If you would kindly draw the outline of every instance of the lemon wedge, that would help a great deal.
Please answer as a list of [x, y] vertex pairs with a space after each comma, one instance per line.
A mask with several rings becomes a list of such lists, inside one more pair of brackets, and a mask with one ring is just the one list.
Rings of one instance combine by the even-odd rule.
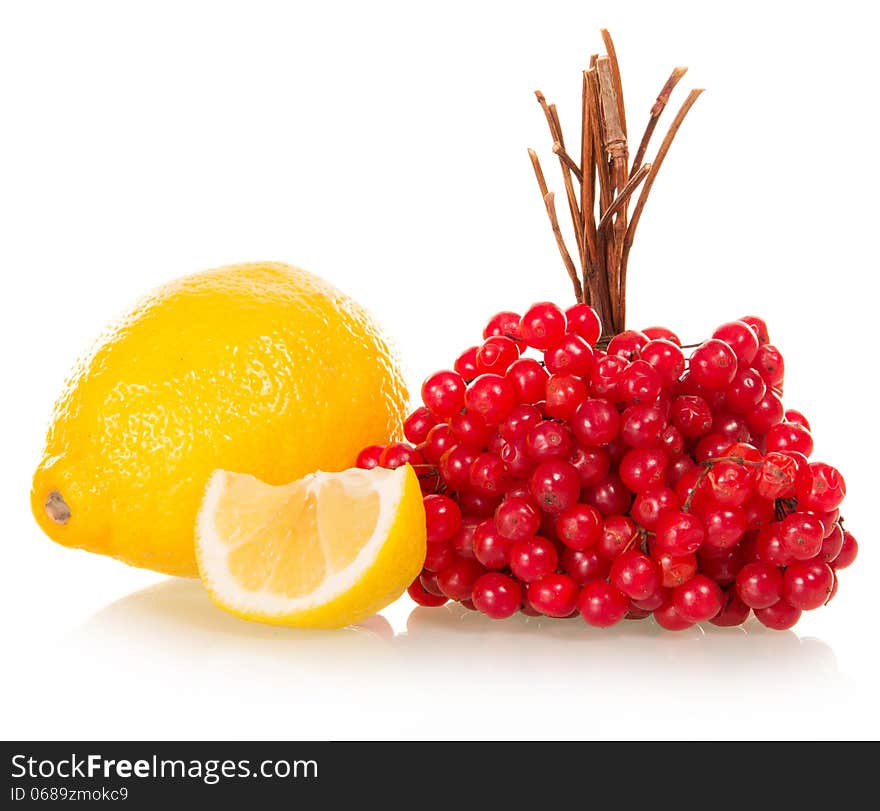
[[398, 598], [419, 573], [425, 558], [426, 542], [425, 515], [418, 479], [411, 465], [396, 469], [348, 470], [338, 473], [316, 472], [282, 486], [269, 485], [252, 476], [218, 470], [210, 478], [196, 521], [196, 555], [200, 576], [214, 604], [242, 618], [274, 624], [311, 628], [335, 628], [355, 623], [380, 610]]

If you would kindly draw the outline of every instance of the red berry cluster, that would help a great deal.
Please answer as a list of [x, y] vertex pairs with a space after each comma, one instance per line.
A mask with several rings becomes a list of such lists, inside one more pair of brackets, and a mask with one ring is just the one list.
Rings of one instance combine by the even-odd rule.
[[837, 572], [854, 562], [858, 544], [838, 518], [846, 487], [842, 475], [829, 464], [808, 461], [814, 446], [808, 422], [801, 413], [782, 407], [783, 359], [760, 318], [748, 316], [721, 326], [686, 358], [677, 335], [662, 327], [625, 331], [603, 342], [598, 314], [584, 303], [564, 311], [552, 303], [537, 303], [523, 315], [500, 312], [485, 326], [483, 343], [461, 353], [452, 370], [430, 375], [421, 388], [424, 405], [411, 413], [404, 426], [407, 442], [365, 448], [356, 460], [359, 467], [414, 465], [423, 486], [428, 545], [423, 571], [408, 592], [420, 605], [437, 606], [453, 599], [496, 619], [519, 612], [557, 617], [581, 615], [588, 624], [601, 627], [652, 615], [664, 629], [680, 630], [705, 620], [723, 626], [742, 624], [752, 611], [770, 629], [791, 628], [803, 612], [827, 603], [837, 590]]

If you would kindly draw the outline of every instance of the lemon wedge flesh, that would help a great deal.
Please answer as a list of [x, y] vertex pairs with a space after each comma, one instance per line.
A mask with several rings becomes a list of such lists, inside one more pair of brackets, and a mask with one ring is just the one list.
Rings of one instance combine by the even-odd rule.
[[411, 465], [396, 469], [348, 470], [338, 473], [316, 472], [285, 485], [271, 486], [252, 476], [218, 470], [210, 478], [196, 521], [196, 555], [200, 576], [214, 604], [242, 618], [274, 624], [313, 628], [334, 628], [352, 624], [375, 613], [397, 599], [420, 572], [425, 557], [426, 541], [425, 514], [418, 479]]

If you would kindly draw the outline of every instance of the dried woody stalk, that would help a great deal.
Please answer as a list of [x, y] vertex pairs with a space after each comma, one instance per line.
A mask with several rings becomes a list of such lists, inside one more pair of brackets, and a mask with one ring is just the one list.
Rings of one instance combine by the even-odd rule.
[[[552, 140], [552, 150], [559, 160], [568, 208], [572, 220], [580, 269], [579, 273], [560, 229], [553, 192], [549, 191], [537, 154], [532, 149], [528, 151], [555, 239], [578, 301], [590, 304], [599, 314], [605, 335], [612, 335], [625, 330], [625, 299], [628, 258], [637, 226], [658, 171], [684, 118], [702, 91], [692, 90], [676, 115], [652, 163], [645, 163], [644, 158], [657, 123], [674, 89], [688, 69], [676, 66], [650, 110], [649, 120], [633, 159], [630, 164], [626, 119], [621, 79], [614, 43], [606, 29], [601, 32], [607, 55], [592, 55], [589, 68], [583, 72], [580, 153], [578, 162], [566, 146], [555, 105], [548, 102], [539, 90], [536, 96], [547, 121]], [[628, 215], [629, 203], [641, 185], [632, 214]]]

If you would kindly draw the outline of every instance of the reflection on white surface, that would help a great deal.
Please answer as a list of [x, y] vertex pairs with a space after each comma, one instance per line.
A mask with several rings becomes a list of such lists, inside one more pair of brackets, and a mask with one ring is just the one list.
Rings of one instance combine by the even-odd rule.
[[[125, 729], [124, 714], [135, 712], [139, 737], [162, 733], [161, 713], [189, 718], [193, 736], [224, 737], [225, 721], [234, 716], [238, 735], [281, 738], [386, 737], [520, 737], [525, 734], [542, 738], [623, 737], [747, 737], [766, 734], [778, 723], [780, 737], [809, 736], [811, 714], [832, 711], [834, 703], [846, 700], [846, 680], [839, 672], [833, 651], [822, 640], [768, 631], [754, 623], [738, 629], [696, 628], [675, 635], [649, 622], [630, 622], [606, 631], [586, 627], [580, 620], [544, 620], [519, 616], [498, 623], [456, 605], [439, 609], [415, 608], [407, 619], [405, 632], [396, 633], [381, 615], [342, 631], [306, 631], [246, 623], [214, 608], [197, 582], [171, 579], [130, 595], [99, 611], [63, 643], [66, 687], [85, 701], [119, 702], [118, 727], [104, 725], [94, 736]], [[76, 702], [66, 708], [72, 719], [85, 710]], [[95, 683], [96, 669], [107, 674], [106, 681]]]

